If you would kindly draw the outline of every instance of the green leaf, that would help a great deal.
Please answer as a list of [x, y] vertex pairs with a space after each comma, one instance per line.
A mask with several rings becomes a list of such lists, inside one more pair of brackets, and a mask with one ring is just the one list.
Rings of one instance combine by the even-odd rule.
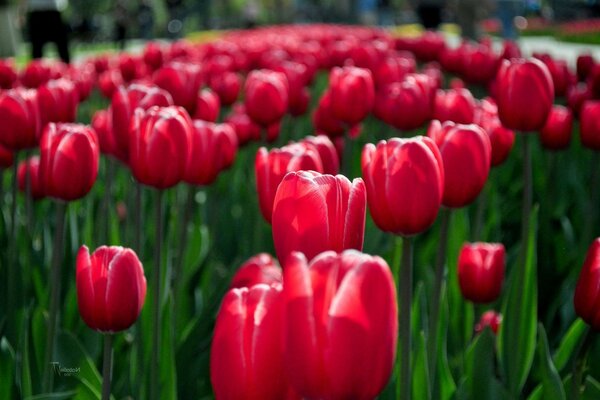
[[175, 359], [175, 345], [172, 318], [172, 298], [170, 295], [163, 308], [161, 338], [160, 361], [160, 365], [161, 397], [168, 399], [177, 399], [177, 375]]
[[490, 328], [486, 328], [483, 332], [476, 337], [467, 351], [466, 362], [466, 373], [468, 398], [473, 399], [479, 399], [483, 400], [496, 398], [492, 384], [492, 380], [494, 376], [494, 360], [495, 356], [494, 351], [495, 338], [493, 333]]
[[513, 268], [507, 294], [502, 308], [503, 320], [500, 329], [498, 341], [500, 356], [504, 373], [505, 385], [513, 396], [518, 397], [529, 373], [535, 353], [537, 333], [537, 287], [536, 264], [536, 240], [538, 207], [535, 206], [530, 216], [530, 226], [525, 246], [524, 265], [518, 265]]
[[33, 394], [32, 383], [31, 371], [29, 357], [29, 327], [30, 311], [28, 310], [23, 321], [21, 332], [22, 335], [20, 339], [21, 343], [21, 371], [20, 388], [22, 397], [28, 397]]
[[15, 359], [14, 351], [4, 336], [0, 341], [0, 382], [3, 382], [0, 386], [0, 399], [9, 399], [13, 398], [14, 381]]
[[538, 324], [538, 357], [542, 378], [542, 398], [546, 400], [566, 400], [566, 394], [559, 374], [553, 363], [550, 353], [547, 336], [544, 329], [543, 324]]
[[55, 382], [59, 380], [66, 383], [73, 383], [76, 381], [84, 383], [100, 393], [102, 380], [101, 376], [96, 367], [94, 362], [86, 350], [75, 336], [69, 332], [61, 331], [58, 335], [57, 340], [56, 359], [51, 361], [58, 363], [62, 367], [80, 369], [71, 376], [55, 376]]
[[432, 394], [433, 399], [446, 400], [450, 399], [456, 390], [456, 385], [451, 373], [448, 361], [447, 350], [447, 336], [449, 320], [448, 305], [446, 299], [447, 297], [444, 285], [442, 288], [441, 300], [441, 304], [438, 327], [438, 341], [436, 361], [436, 380], [434, 383], [434, 391]]
[[430, 386], [429, 372], [427, 364], [427, 343], [425, 338], [425, 334], [422, 330], [419, 335], [416, 337], [417, 341], [416, 354], [413, 363], [412, 395], [412, 399], [431, 399]]
[[577, 318], [563, 337], [558, 348], [553, 357], [555, 365], [558, 371], [562, 371], [567, 366], [573, 355], [579, 342], [585, 338], [585, 335], [589, 328], [587, 324], [581, 319]]
[[25, 400], [55, 400], [70, 399], [74, 398], [77, 392], [75, 391], [66, 391], [62, 392], [58, 392], [47, 394], [43, 394], [32, 396], [25, 398]]

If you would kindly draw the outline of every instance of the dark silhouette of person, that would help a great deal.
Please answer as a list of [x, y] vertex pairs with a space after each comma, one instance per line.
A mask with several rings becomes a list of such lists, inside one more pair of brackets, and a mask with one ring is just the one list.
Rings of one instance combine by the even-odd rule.
[[36, 59], [43, 57], [43, 48], [48, 43], [55, 43], [60, 57], [65, 63], [70, 63], [70, 55], [68, 43], [68, 35], [67, 28], [62, 19], [61, 12], [67, 5], [67, 0], [22, 0], [21, 5], [21, 9], [27, 10], [27, 26], [32, 46], [32, 58]]

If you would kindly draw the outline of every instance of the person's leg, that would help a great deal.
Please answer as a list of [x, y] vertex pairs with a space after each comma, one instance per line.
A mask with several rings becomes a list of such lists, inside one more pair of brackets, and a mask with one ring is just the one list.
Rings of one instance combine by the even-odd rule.
[[27, 25], [29, 33], [31, 44], [31, 58], [36, 59], [43, 57], [43, 47], [46, 40], [44, 36], [44, 20], [43, 16], [40, 17], [40, 12], [30, 12], [27, 16]]
[[59, 11], [48, 11], [48, 17], [47, 19], [51, 27], [48, 32], [55, 32], [52, 36], [52, 40], [56, 45], [58, 53], [62, 61], [66, 63], [70, 63], [70, 55], [68, 43], [68, 34], [66, 26], [63, 22], [61, 15]]

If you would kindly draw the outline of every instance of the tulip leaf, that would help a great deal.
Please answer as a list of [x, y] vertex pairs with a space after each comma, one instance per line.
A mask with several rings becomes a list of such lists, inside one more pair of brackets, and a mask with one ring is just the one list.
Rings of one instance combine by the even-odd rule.
[[438, 342], [436, 360], [436, 377], [433, 383], [433, 389], [432, 398], [442, 400], [446, 400], [450, 399], [456, 390], [456, 385], [451, 373], [448, 361], [447, 350], [447, 338], [449, 319], [448, 307], [445, 286], [442, 286], [441, 304], [438, 327]]
[[14, 351], [10, 344], [3, 336], [0, 341], [0, 381], [4, 383], [0, 387], [0, 398], [5, 399], [9, 399], [13, 398], [14, 383], [14, 370], [15, 358]]
[[589, 328], [587, 324], [581, 319], [577, 318], [573, 323], [561, 340], [560, 344], [553, 357], [555, 365], [558, 371], [562, 371], [567, 365], [571, 359], [580, 341], [585, 339], [585, 335]]
[[431, 399], [429, 372], [427, 364], [427, 344], [424, 331], [422, 331], [415, 338], [417, 342], [416, 353], [413, 362], [412, 396], [413, 399]]
[[21, 364], [20, 388], [22, 397], [28, 397], [33, 394], [32, 385], [32, 380], [29, 353], [29, 327], [30, 312], [28, 309], [22, 323], [21, 336], [19, 339], [21, 342], [20, 349], [21, 347]]
[[536, 263], [536, 240], [538, 207], [535, 206], [530, 216], [530, 228], [524, 246], [524, 264], [513, 267], [506, 297], [502, 307], [503, 321], [501, 325], [498, 339], [500, 358], [504, 373], [505, 384], [512, 395], [518, 397], [529, 373], [535, 353], [537, 333], [537, 286]]
[[174, 349], [175, 343], [173, 335], [173, 331], [174, 327], [172, 321], [172, 299], [170, 295], [163, 308], [162, 319], [160, 358], [160, 392], [162, 398], [177, 399], [177, 381], [175, 357], [175, 353]]
[[25, 400], [63, 400], [78, 398], [76, 397], [77, 391], [75, 390], [71, 391], [55, 392], [53, 393], [36, 395], [25, 398]]
[[44, 310], [38, 306], [33, 313], [31, 323], [34, 358], [39, 376], [43, 373], [43, 365], [45, 354], [45, 347], [47, 331], [46, 332], [47, 320], [44, 314]]
[[86, 382], [93, 388], [100, 391], [102, 380], [101, 376], [97, 369], [93, 360], [79, 341], [71, 332], [62, 331], [57, 335], [56, 359], [51, 361], [58, 365], [56, 366], [78, 370], [71, 375], [63, 375], [55, 371], [55, 382], [59, 380], [63, 382], [71, 382], [74, 380], [81, 382]]
[[495, 340], [494, 335], [490, 328], [486, 327], [481, 334], [476, 337], [473, 342], [467, 350], [465, 371], [467, 380], [466, 383], [468, 395], [467, 398], [484, 400], [496, 398], [494, 389], [491, 382], [494, 376], [494, 363], [495, 353], [494, 344]]
[[538, 324], [538, 358], [542, 376], [542, 388], [543, 399], [552, 400], [566, 400], [566, 394], [560, 377], [551, 357], [546, 333], [542, 324]]

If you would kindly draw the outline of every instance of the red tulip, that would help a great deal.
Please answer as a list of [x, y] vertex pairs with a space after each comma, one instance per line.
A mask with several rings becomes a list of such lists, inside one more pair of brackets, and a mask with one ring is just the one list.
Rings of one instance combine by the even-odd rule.
[[323, 166], [323, 173], [333, 175], [339, 174], [339, 157], [334, 144], [326, 135], [319, 135], [317, 136], [307, 136], [299, 142], [309, 148], [313, 148], [318, 152]]
[[218, 96], [212, 91], [208, 89], [203, 89], [198, 96], [196, 109], [193, 118], [211, 122], [216, 122], [219, 116], [220, 110], [220, 101]]
[[576, 314], [592, 327], [595, 331], [600, 330], [600, 301], [600, 238], [596, 238], [592, 243], [587, 253], [575, 290], [574, 303]]
[[380, 61], [373, 73], [373, 77], [375, 82], [375, 86], [379, 89], [383, 88], [387, 85], [402, 81], [406, 74], [415, 72], [416, 67], [414, 59], [398, 56], [389, 56]]
[[468, 124], [473, 123], [476, 105], [475, 100], [471, 93], [468, 89], [461, 89], [455, 90], [451, 89], [447, 91], [438, 90], [435, 99], [433, 118], [442, 122], [449, 121], [464, 124]]
[[160, 189], [166, 189], [175, 185], [183, 180], [190, 157], [193, 131], [192, 121], [185, 109], [176, 106], [164, 107], [155, 106], [145, 111], [137, 108], [131, 120], [129, 151], [129, 162], [133, 175], [140, 183]]
[[342, 253], [326, 252], [319, 255], [309, 265], [302, 254], [293, 253], [284, 267], [284, 287], [283, 291], [285, 307], [284, 318], [285, 359], [290, 381], [295, 390], [305, 398], [317, 399], [373, 399], [383, 390], [391, 374], [396, 353], [398, 326], [398, 315], [395, 286], [389, 267], [383, 259], [377, 256], [371, 256], [351, 250], [347, 250]]
[[296, 116], [302, 115], [306, 112], [310, 98], [310, 94], [306, 86], [308, 84], [306, 71], [307, 67], [303, 64], [296, 62], [286, 61], [274, 67], [273, 70], [284, 73], [287, 79], [289, 86], [289, 104], [288, 108], [291, 115]]
[[577, 74], [579, 81], [585, 81], [591, 72], [595, 64], [595, 61], [593, 57], [590, 53], [585, 53], [587, 54], [582, 54], [578, 55], [576, 62], [576, 68]]
[[100, 151], [104, 154], [114, 154], [116, 146], [112, 130], [111, 116], [109, 110], [101, 109], [96, 111], [92, 117], [91, 125], [97, 135], [99, 141]]
[[17, 80], [17, 75], [15, 67], [13, 62], [9, 59], [2, 59], [0, 62], [0, 89], [8, 89], [12, 88]]
[[596, 151], [600, 150], [600, 101], [586, 101], [583, 105], [580, 114], [580, 138], [583, 146]]
[[74, 122], [76, 118], [79, 101], [79, 94], [74, 83], [67, 79], [64, 78], [56, 80], [51, 80], [39, 87], [37, 95], [38, 95], [39, 108], [41, 117], [42, 127], [48, 122]]
[[419, 136], [411, 139], [402, 139], [394, 138], [388, 141], [380, 141], [377, 145], [367, 144], [362, 151], [362, 171], [366, 186], [370, 213], [377, 226], [384, 231], [406, 236], [416, 234], [429, 228], [437, 216], [442, 200], [444, 184], [444, 168], [441, 155], [436, 145], [430, 138]]
[[48, 62], [48, 61], [41, 59], [37, 59], [29, 62], [26, 66], [21, 73], [20, 78], [20, 82], [27, 88], [37, 88], [52, 79], [53, 71], [52, 73], [52, 68]]
[[375, 98], [374, 84], [372, 75], [370, 71], [366, 69], [354, 67], [335, 67], [330, 73], [328, 90], [331, 94], [331, 109], [334, 117], [352, 126], [361, 122], [373, 109]]
[[195, 113], [198, 97], [198, 93], [202, 84], [203, 78], [201, 69], [198, 65], [178, 62], [173, 62], [168, 65], [161, 68], [155, 73], [153, 81], [156, 85], [170, 93], [173, 99], [174, 104], [185, 108], [191, 114]]
[[146, 74], [145, 65], [140, 57], [125, 53], [119, 53], [117, 60], [118, 68], [125, 82], [129, 83], [139, 78], [144, 76]]
[[496, 75], [500, 62], [500, 58], [490, 47], [483, 45], [476, 45], [478, 46], [469, 47], [465, 53], [464, 66], [464, 78], [469, 82], [482, 85], [489, 83]]
[[423, 125], [431, 116], [430, 98], [423, 88], [413, 76], [409, 75], [400, 82], [392, 83], [377, 93], [376, 98], [374, 112], [375, 116], [399, 130], [410, 130], [415, 129]]
[[150, 70], [154, 71], [158, 69], [162, 66], [164, 60], [164, 56], [163, 51], [160, 44], [151, 41], [147, 43], [144, 49], [143, 54], [143, 59], [146, 65], [148, 66]]
[[289, 105], [288, 96], [289, 89], [287, 79], [283, 73], [267, 70], [254, 70], [249, 74], [245, 84], [245, 102], [246, 112], [253, 121], [262, 126], [265, 127], [279, 121], [285, 114]]
[[281, 286], [269, 286], [260, 284], [248, 288], [232, 289], [225, 295], [217, 318], [211, 347], [210, 368], [211, 381], [216, 398], [220, 400], [246, 399], [251, 400], [284, 400], [297, 398], [290, 390], [285, 372], [283, 354], [284, 349], [282, 337], [283, 305]]
[[499, 117], [505, 127], [525, 132], [530, 131], [536, 131], [542, 128], [552, 107], [554, 96], [554, 88], [548, 68], [540, 61], [535, 59], [527, 60], [514, 60], [510, 62], [505, 60], [501, 66], [497, 76], [497, 101]]
[[500, 295], [504, 278], [505, 264], [505, 249], [503, 245], [498, 243], [465, 243], [461, 249], [458, 261], [458, 278], [461, 291], [464, 298], [475, 303], [489, 303], [495, 301]]
[[442, 204], [447, 207], [456, 208], [465, 206], [474, 201], [483, 188], [488, 177], [491, 164], [491, 145], [489, 137], [482, 128], [474, 124], [468, 125], [455, 124], [451, 122], [447, 122], [442, 125], [439, 121], [435, 120], [430, 124], [427, 134], [437, 145], [442, 157], [444, 169], [444, 190]]
[[2, 145], [0, 143], [0, 169], [4, 169], [9, 167], [13, 165], [14, 161], [14, 153]]
[[170, 94], [166, 91], [153, 86], [141, 84], [133, 84], [126, 88], [120, 87], [113, 93], [111, 105], [109, 109], [110, 115], [113, 139], [115, 146], [113, 153], [116, 157], [126, 163], [129, 157], [130, 133], [130, 126], [132, 117], [137, 108], [147, 110], [154, 106], [165, 107], [173, 105], [173, 100]]
[[77, 299], [80, 314], [85, 323], [94, 330], [113, 333], [127, 329], [137, 320], [144, 303], [146, 292], [146, 281], [142, 265], [134, 251], [130, 249], [117, 246], [100, 246], [91, 256], [87, 247], [82, 245], [77, 255], [76, 270]]
[[29, 179], [31, 198], [35, 200], [41, 199], [45, 197], [45, 192], [39, 174], [39, 170], [40, 158], [37, 156], [33, 156], [28, 159], [21, 161], [18, 166], [18, 185], [19, 189], [22, 193], [26, 193], [27, 189], [26, 184], [26, 174], [29, 174]]
[[115, 69], [111, 69], [101, 73], [98, 79], [98, 85], [100, 90], [102, 94], [105, 98], [111, 99], [113, 95], [117, 88], [124, 85], [124, 82], [121, 73]]
[[91, 189], [97, 177], [99, 165], [99, 144], [96, 134], [90, 127], [78, 124], [60, 123], [48, 123], [45, 128], [40, 143], [40, 155], [39, 173], [41, 184], [48, 196], [67, 201], [76, 200], [86, 195]]
[[197, 185], [210, 185], [221, 171], [231, 166], [237, 152], [237, 137], [231, 125], [227, 124], [215, 124], [199, 120], [194, 120], [190, 144], [191, 148], [191, 152], [184, 177], [184, 181], [190, 184]]
[[592, 99], [592, 93], [590, 89], [587, 84], [583, 83], [579, 83], [572, 86], [567, 90], [567, 105], [573, 112], [577, 116], [579, 116], [582, 107], [585, 101]]
[[266, 221], [271, 224], [273, 208], [273, 203], [278, 186], [288, 172], [303, 170], [313, 170], [319, 172], [323, 172], [323, 166], [321, 158], [317, 149], [313, 147], [309, 148], [301, 144], [290, 144], [279, 149], [275, 148], [270, 151], [263, 147], [259, 149], [256, 155], [255, 164], [256, 185], [261, 212]]
[[331, 106], [331, 95], [329, 91], [325, 91], [320, 99], [317, 107], [313, 115], [313, 124], [315, 129], [318, 134], [324, 134], [332, 138], [343, 136], [346, 130], [344, 123], [340, 120], [333, 116], [333, 112]]
[[502, 315], [492, 310], [483, 313], [479, 321], [474, 328], [475, 334], [480, 334], [485, 328], [489, 326], [493, 333], [497, 334], [501, 324], [502, 320]]
[[282, 283], [282, 270], [278, 263], [270, 254], [265, 253], [261, 253], [250, 258], [237, 270], [230, 284], [230, 288], [241, 288], [245, 287], [249, 288], [258, 284], [265, 284], [270, 285]]
[[477, 125], [481, 126], [487, 133], [490, 139], [492, 152], [491, 155], [491, 167], [501, 165], [507, 159], [514, 144], [515, 139], [515, 135], [513, 131], [504, 127], [499, 120], [497, 106], [494, 100], [490, 98], [484, 98], [480, 103], [476, 111], [474, 121]]
[[13, 89], [0, 93], [0, 143], [9, 149], [16, 151], [37, 146], [41, 131], [41, 122], [37, 94], [35, 90], [17, 89]]
[[225, 122], [233, 126], [238, 139], [239, 146], [245, 145], [247, 143], [252, 140], [260, 140], [261, 136], [261, 130], [260, 126], [256, 125], [245, 112], [245, 108], [243, 104], [236, 104], [225, 120]]
[[234, 72], [226, 71], [219, 75], [210, 78], [208, 84], [211, 89], [218, 95], [221, 103], [225, 106], [231, 105], [237, 101], [241, 87], [241, 78]]
[[558, 105], [554, 105], [549, 115], [545, 125], [540, 132], [540, 139], [542, 146], [548, 149], [555, 150], [564, 149], [568, 147], [571, 138], [573, 126], [573, 115], [569, 108]]
[[309, 259], [326, 250], [341, 251], [345, 249], [353, 249], [362, 250], [364, 235], [366, 203], [366, 195], [364, 183], [359, 177], [351, 182], [343, 175], [323, 175], [314, 171], [289, 172], [279, 184], [273, 203], [272, 221], [274, 246], [279, 260], [285, 265], [287, 257], [294, 251], [300, 251]]

